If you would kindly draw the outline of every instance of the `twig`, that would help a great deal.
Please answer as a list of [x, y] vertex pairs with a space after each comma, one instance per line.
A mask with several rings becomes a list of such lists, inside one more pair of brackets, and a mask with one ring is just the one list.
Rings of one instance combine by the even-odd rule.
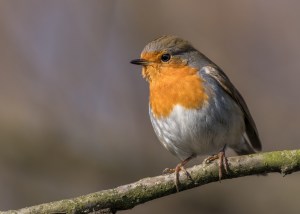
[[[75, 198], [42, 204], [17, 210], [12, 210], [0, 213], [4, 214], [21, 213], [27, 214], [54, 213], [60, 214], [81, 213], [115, 213], [119, 210], [123, 210], [130, 209], [138, 205], [157, 198], [176, 193], [176, 188], [174, 184], [174, 174], [168, 174], [149, 178], [145, 178], [137, 182], [121, 186], [116, 188], [93, 193]], [[263, 174], [273, 172], [278, 172], [284, 175], [300, 170], [300, 150], [292, 150], [288, 151], [279, 151], [242, 156], [228, 158], [229, 170], [228, 174], [223, 173], [223, 179], [229, 179], [257, 174]], [[180, 191], [189, 189], [219, 180], [218, 167], [217, 162], [209, 164], [201, 164], [187, 169], [193, 180], [187, 178], [184, 172], [180, 172]]]

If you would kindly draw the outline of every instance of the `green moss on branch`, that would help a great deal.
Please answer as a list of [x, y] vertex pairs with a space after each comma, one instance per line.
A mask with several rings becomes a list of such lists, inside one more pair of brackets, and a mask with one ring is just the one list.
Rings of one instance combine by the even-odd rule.
[[[99, 211], [96, 213], [114, 213], [120, 210], [130, 209], [138, 205], [157, 198], [176, 193], [176, 189], [174, 183], [174, 174], [164, 175], [155, 177], [145, 178], [137, 182], [111, 189], [85, 195], [76, 198], [47, 203], [17, 210], [13, 210], [0, 213], [4, 214], [21, 213], [25, 214], [55, 213], [93, 213]], [[264, 174], [274, 172], [278, 172], [284, 175], [289, 174], [296, 171], [300, 171], [300, 150], [292, 150], [288, 151], [279, 151], [242, 156], [228, 158], [229, 168], [229, 173], [224, 175], [222, 179], [229, 179], [257, 174]], [[218, 167], [216, 161], [208, 165], [204, 164], [197, 165], [188, 169], [193, 180], [188, 179], [182, 172], [180, 178], [180, 185], [181, 191], [203, 185], [213, 182], [218, 181]]]

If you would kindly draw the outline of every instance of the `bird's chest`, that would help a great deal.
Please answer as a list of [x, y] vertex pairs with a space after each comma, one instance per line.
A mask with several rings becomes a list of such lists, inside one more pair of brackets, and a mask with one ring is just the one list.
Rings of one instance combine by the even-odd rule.
[[186, 75], [182, 72], [178, 72], [178, 75], [161, 75], [157, 80], [150, 83], [150, 101], [149, 99], [152, 114], [156, 118], [165, 118], [169, 116], [173, 111], [175, 106], [179, 105], [187, 109], [197, 109], [201, 108], [208, 98], [203, 85], [203, 81], [197, 73], [190, 75]]
[[[203, 81], [197, 73], [185, 75], [183, 71], [175, 73], [177, 74], [172, 73], [172, 75], [162, 75], [157, 80], [150, 83], [150, 101], [149, 99], [150, 116], [153, 127], [161, 143], [170, 151], [174, 154], [178, 153], [177, 149], [181, 147], [187, 147], [181, 142], [190, 141], [189, 137], [196, 138], [198, 134], [196, 129], [197, 123], [193, 114], [198, 115], [200, 108], [201, 110], [209, 98], [204, 88]], [[182, 148], [183, 151], [190, 150], [187, 148]]]

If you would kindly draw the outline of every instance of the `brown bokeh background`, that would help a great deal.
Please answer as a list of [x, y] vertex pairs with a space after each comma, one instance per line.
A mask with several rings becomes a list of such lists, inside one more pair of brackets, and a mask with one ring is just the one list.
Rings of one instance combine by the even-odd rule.
[[[299, 1], [279, 1], [239, 0], [223, 1], [210, 0], [200, 1], [157, 1], [128, 0], [124, 1], [76, 1], [2, 0], [0, 6], [0, 210], [14, 209], [60, 199], [69, 198], [136, 181], [141, 178], [160, 174], [164, 168], [175, 166], [179, 161], [161, 146], [155, 136], [148, 117], [148, 85], [141, 77], [139, 68], [128, 63], [132, 59], [138, 57], [145, 44], [154, 38], [166, 34], [174, 34], [189, 40], [199, 49], [224, 69], [246, 100], [258, 127], [265, 151], [299, 148], [300, 100], [300, 24]], [[299, 207], [300, 173], [295, 173], [283, 178], [279, 173], [266, 176], [254, 176], [214, 183], [150, 202], [123, 213], [244, 213], [295, 213]], [[202, 162], [201, 156], [193, 164]]]

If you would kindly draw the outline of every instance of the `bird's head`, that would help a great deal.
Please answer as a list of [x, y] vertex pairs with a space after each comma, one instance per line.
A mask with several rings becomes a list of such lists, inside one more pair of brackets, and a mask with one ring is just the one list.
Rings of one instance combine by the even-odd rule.
[[141, 58], [130, 61], [132, 64], [143, 65], [142, 74], [145, 79], [150, 82], [155, 81], [163, 75], [179, 75], [182, 73], [186, 74], [189, 73], [190, 69], [184, 69], [189, 66], [189, 62], [194, 53], [198, 51], [187, 41], [175, 36], [163, 36], [159, 38], [152, 41], [146, 45], [141, 54]]

